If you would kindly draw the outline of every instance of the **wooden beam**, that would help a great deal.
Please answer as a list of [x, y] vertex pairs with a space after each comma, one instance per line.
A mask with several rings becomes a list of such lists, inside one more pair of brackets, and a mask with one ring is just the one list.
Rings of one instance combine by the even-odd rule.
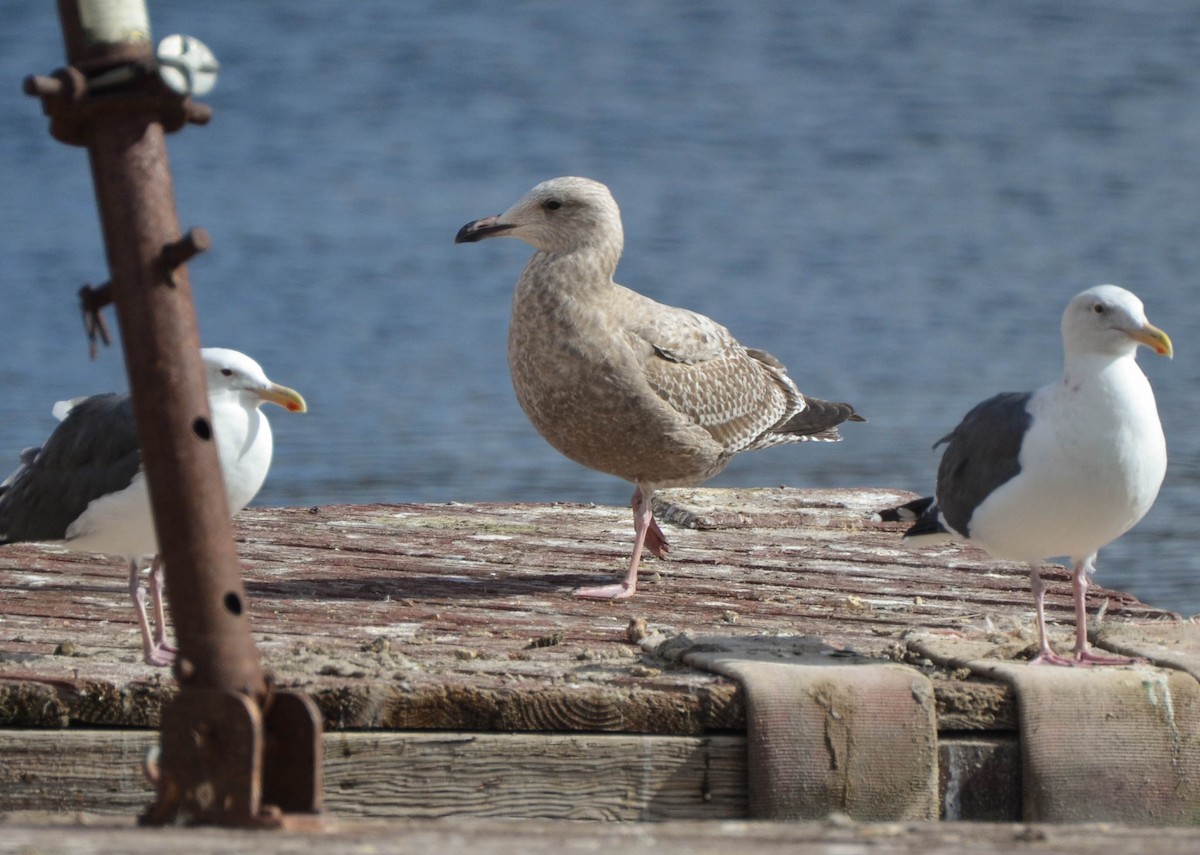
[[151, 831], [132, 827], [132, 821], [113, 817], [21, 814], [0, 817], [0, 852], [54, 852], [66, 855], [91, 855], [98, 852], [137, 855], [189, 855], [230, 851], [280, 855], [318, 851], [324, 855], [360, 855], [365, 852], [426, 853], [486, 852], [490, 855], [561, 855], [565, 853], [618, 852], [627, 855], [773, 855], [786, 851], [818, 855], [865, 853], [877, 855], [983, 855], [987, 853], [1031, 853], [1053, 855], [1194, 855], [1197, 846], [1194, 829], [1133, 827], [1109, 824], [1056, 826], [979, 823], [904, 823], [689, 821], [658, 823], [589, 823], [537, 820], [518, 821], [346, 820], [320, 836], [294, 832], [264, 833], [229, 829], [162, 828]]
[[[463, 818], [576, 819], [636, 821], [687, 819], [734, 819], [746, 817], [745, 738], [740, 735], [686, 737], [589, 734], [507, 734], [451, 732], [339, 732], [325, 735], [325, 801], [332, 814], [347, 817], [410, 819]], [[134, 815], [149, 803], [153, 794], [140, 769], [147, 752], [157, 741], [151, 730], [0, 730], [0, 813], [29, 810]], [[1013, 738], [975, 735], [942, 740], [940, 747], [944, 812], [951, 818], [1007, 820], [1019, 819], [1019, 754]]]

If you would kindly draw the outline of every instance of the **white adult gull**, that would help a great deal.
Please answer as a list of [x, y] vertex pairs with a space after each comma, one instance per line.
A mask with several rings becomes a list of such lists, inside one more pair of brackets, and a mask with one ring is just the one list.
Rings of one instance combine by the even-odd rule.
[[658, 303], [612, 281], [624, 244], [619, 208], [605, 185], [582, 177], [560, 177], [538, 184], [503, 214], [469, 222], [457, 233], [456, 244], [504, 235], [524, 240], [536, 250], [516, 283], [508, 343], [510, 373], [517, 399], [539, 433], [560, 452], [582, 465], [632, 481], [635, 543], [627, 572], [622, 582], [575, 591], [581, 597], [617, 599], [634, 595], [642, 549], [662, 557], [669, 547], [652, 514], [652, 496], [657, 487], [696, 485], [721, 472], [737, 453], [788, 442], [840, 440], [836, 425], [848, 420], [863, 421], [849, 404], [824, 401], [802, 394], [779, 361], [766, 352], [740, 345], [727, 329], [704, 315]]
[[[142, 470], [131, 399], [128, 395], [103, 394], [57, 403], [53, 412], [61, 421], [42, 446], [23, 451], [19, 466], [0, 486], [0, 545], [21, 542], [58, 542], [72, 551], [122, 556], [128, 563], [130, 589], [142, 637], [144, 659], [148, 664], [166, 666], [174, 660], [176, 649], [166, 641], [161, 569], [147, 483]], [[271, 462], [273, 443], [269, 422], [257, 407], [264, 402], [275, 403], [292, 412], [304, 412], [307, 404], [298, 392], [271, 382], [256, 361], [236, 351], [216, 347], [201, 350], [215, 439], [230, 510], [235, 514], [252, 500], [263, 484]], [[146, 593], [140, 583], [140, 564], [145, 556], [153, 556], [149, 587], [156, 623], [153, 633], [146, 612]]]
[[[936, 446], [947, 443], [937, 474], [936, 495], [879, 514], [883, 520], [918, 519], [904, 536], [915, 544], [962, 538], [980, 546], [995, 557], [1029, 563], [1035, 603], [1039, 650], [1035, 664], [1129, 664], [1129, 659], [1102, 655], [1090, 650], [1086, 627], [1086, 593], [1099, 549], [1133, 527], [1151, 508], [1164, 477], [1167, 462], [1166, 445], [1151, 385], [1135, 360], [1140, 344], [1170, 358], [1174, 349], [1167, 334], [1148, 322], [1141, 301], [1127, 290], [1103, 284], [1080, 293], [1069, 302], [1062, 317], [1064, 368], [1062, 378], [1033, 392], [1000, 394], [979, 404]], [[1070, 558], [1077, 629], [1072, 657], [1055, 654], [1047, 638], [1040, 562], [1053, 557]]]

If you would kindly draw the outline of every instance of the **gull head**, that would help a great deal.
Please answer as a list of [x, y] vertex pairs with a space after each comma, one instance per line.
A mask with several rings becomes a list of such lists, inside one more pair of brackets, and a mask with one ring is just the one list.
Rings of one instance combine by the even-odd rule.
[[1070, 301], [1062, 316], [1062, 332], [1065, 350], [1069, 354], [1091, 353], [1109, 356], [1134, 355], [1138, 345], [1144, 345], [1158, 354], [1171, 358], [1173, 354], [1173, 345], [1168, 335], [1147, 320], [1141, 300], [1129, 291], [1114, 285], [1101, 285], [1083, 291]]
[[255, 360], [237, 351], [223, 348], [203, 348], [200, 354], [205, 367], [208, 392], [210, 396], [226, 393], [235, 395], [247, 406], [255, 407], [265, 402], [275, 403], [292, 412], [305, 412], [307, 408], [304, 398], [293, 389], [271, 382]]
[[455, 243], [475, 242], [490, 237], [503, 236], [519, 238], [540, 251], [548, 253], [567, 253], [590, 248], [620, 251], [623, 235], [619, 209], [608, 188], [597, 181], [579, 177], [559, 177], [539, 183], [502, 214], [475, 220], [463, 226], [456, 235]]

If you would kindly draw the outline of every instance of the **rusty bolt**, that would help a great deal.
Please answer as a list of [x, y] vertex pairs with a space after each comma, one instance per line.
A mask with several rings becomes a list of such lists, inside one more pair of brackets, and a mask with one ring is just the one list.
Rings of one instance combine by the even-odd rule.
[[196, 804], [201, 811], [208, 811], [213, 805], [216, 798], [216, 788], [212, 781], [201, 781], [195, 786], [192, 794]]
[[174, 270], [196, 255], [206, 251], [211, 247], [211, 237], [205, 229], [197, 227], [191, 229], [179, 240], [164, 246], [161, 252], [160, 260], [167, 270]]
[[202, 126], [208, 124], [212, 117], [213, 111], [211, 107], [205, 104], [194, 102], [189, 98], [184, 101], [183, 107], [186, 121], [193, 124]]
[[51, 76], [29, 75], [23, 80], [23, 91], [28, 95], [45, 99], [69, 98], [78, 101], [87, 93], [89, 86], [87, 78], [82, 71], [72, 65], [56, 70]]
[[28, 75], [23, 82], [23, 90], [26, 95], [45, 98], [59, 96], [64, 90], [64, 82], [57, 78], [38, 75]]

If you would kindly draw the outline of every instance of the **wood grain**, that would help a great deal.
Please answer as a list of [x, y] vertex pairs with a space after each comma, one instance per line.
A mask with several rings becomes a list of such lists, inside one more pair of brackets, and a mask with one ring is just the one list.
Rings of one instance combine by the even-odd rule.
[[[808, 635], [873, 657], [911, 661], [903, 638], [910, 629], [1033, 637], [1027, 571], [954, 544], [916, 552], [899, 547], [900, 526], [870, 523], [870, 510], [909, 495], [879, 490], [663, 490], [663, 515], [687, 525], [665, 525], [674, 547], [669, 561], [649, 560], [639, 595], [629, 602], [601, 603], [572, 598], [573, 587], [621, 574], [628, 555], [629, 509], [576, 505], [380, 505], [246, 510], [236, 524], [253, 629], [263, 660], [279, 684], [312, 694], [323, 711], [327, 728], [418, 728], [514, 731], [562, 730], [693, 735], [745, 729], [740, 689], [721, 678], [664, 662], [642, 651], [627, 633], [632, 622], [663, 632]], [[111, 561], [34, 545], [0, 548], [0, 726], [154, 726], [174, 690], [170, 674], [143, 664], [122, 570]], [[936, 684], [942, 730], [1012, 730], [1012, 694], [1004, 687], [947, 673]], [[1105, 620], [1172, 619], [1124, 594], [1093, 589], [1110, 602]], [[1069, 585], [1065, 571], [1049, 573], [1049, 614], [1071, 620]]]
[[25, 854], [51, 852], [73, 855], [197, 855], [250, 851], [266, 855], [360, 855], [383, 852], [419, 855], [434, 853], [485, 853], [489, 855], [566, 855], [570, 853], [621, 853], [625, 855], [773, 855], [783, 852], [802, 852], [808, 855], [982, 855], [986, 853], [1023, 853], [1051, 855], [1195, 855], [1195, 832], [1188, 829], [1136, 828], [1106, 825], [1052, 827], [1045, 825], [998, 824], [801, 822], [679, 821], [660, 823], [581, 823], [569, 821], [429, 820], [341, 821], [324, 833], [245, 831], [209, 828], [134, 829], [131, 820], [92, 816], [70, 817], [25, 814], [0, 818], [0, 852]]
[[[745, 816], [745, 742], [741, 736], [689, 737], [639, 737], [598, 735], [346, 732], [325, 737], [324, 769], [327, 808], [340, 816], [430, 818], [461, 817], [511, 817], [608, 820], [663, 820], [677, 818], [728, 818]], [[74, 729], [66, 731], [0, 731], [0, 812], [28, 810], [137, 814], [149, 804], [154, 795], [140, 768], [148, 750], [157, 744], [156, 732]]]
[[[745, 736], [680, 737], [585, 734], [527, 734], [396, 732], [341, 732], [326, 735], [324, 745], [326, 807], [337, 816], [416, 819], [459, 818], [515, 818], [662, 821], [677, 819], [730, 819], [746, 817]], [[0, 731], [0, 813], [33, 810], [128, 815], [140, 813], [154, 798], [140, 765], [158, 739], [154, 731], [77, 729]], [[1020, 813], [1019, 752], [1012, 738], [965, 737], [940, 741], [943, 802], [952, 818], [1017, 819]]]

